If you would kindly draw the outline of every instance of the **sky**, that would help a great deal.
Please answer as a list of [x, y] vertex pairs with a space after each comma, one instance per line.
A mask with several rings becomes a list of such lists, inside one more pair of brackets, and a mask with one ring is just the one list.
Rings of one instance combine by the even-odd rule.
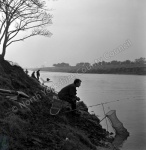
[[[101, 58], [105, 61], [109, 61], [116, 60], [123, 61], [128, 59], [133, 61], [135, 59], [142, 57], [146, 57], [146, 51], [145, 53], [146, 45], [146, 1], [144, 0], [49, 0], [47, 3], [48, 8], [53, 9], [50, 12], [53, 16], [52, 20], [53, 24], [48, 26], [47, 28], [53, 35], [49, 38], [41, 36], [32, 37], [23, 41], [14, 43], [9, 46], [6, 54], [5, 59], [15, 62], [22, 67], [43, 67], [41, 66], [50, 67], [56, 63], [61, 63], [63, 62], [68, 63], [71, 65], [75, 65], [80, 62], [88, 62], [93, 64], [96, 59]], [[104, 59], [104, 54], [112, 52], [115, 49], [124, 44], [128, 39], [131, 44], [128, 48], [123, 51], [108, 58]]]

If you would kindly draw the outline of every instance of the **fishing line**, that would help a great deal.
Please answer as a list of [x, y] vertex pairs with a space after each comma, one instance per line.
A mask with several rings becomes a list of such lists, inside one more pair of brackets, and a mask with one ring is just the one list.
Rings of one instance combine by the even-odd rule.
[[[103, 104], [106, 104], [119, 101], [126, 100], [124, 99], [119, 99], [117, 100], [116, 100], [108, 102], [100, 103], [88, 106], [87, 108], [94, 107], [96, 107]], [[61, 113], [65, 113], [75, 111], [79, 109], [81, 107], [78, 108], [73, 110], [63, 112]], [[131, 97], [134, 98], [136, 97]], [[125, 98], [128, 99], [130, 98]]]

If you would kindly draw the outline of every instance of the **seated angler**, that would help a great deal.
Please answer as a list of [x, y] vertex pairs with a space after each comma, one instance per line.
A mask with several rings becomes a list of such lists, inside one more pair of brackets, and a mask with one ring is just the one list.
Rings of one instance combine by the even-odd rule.
[[[75, 78], [74, 83], [68, 85], [62, 89], [61, 90], [58, 94], [59, 99], [69, 102], [71, 104], [72, 110], [76, 110], [76, 101], [78, 101], [81, 99], [75, 95], [78, 94], [76, 92], [76, 90], [77, 92], [76, 87], [80, 87], [81, 83], [81, 80], [80, 79], [76, 79]], [[77, 113], [74, 111], [73, 111], [73, 112]]]

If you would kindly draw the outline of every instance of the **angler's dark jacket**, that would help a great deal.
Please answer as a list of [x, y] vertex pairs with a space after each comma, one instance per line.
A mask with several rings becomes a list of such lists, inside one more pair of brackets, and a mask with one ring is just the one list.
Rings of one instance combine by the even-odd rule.
[[76, 93], [77, 95], [76, 90], [77, 92], [76, 87], [74, 84], [71, 84], [67, 86], [62, 89], [61, 90], [58, 94], [59, 97], [61, 98], [68, 97], [72, 99], [72, 98], [76, 98]]

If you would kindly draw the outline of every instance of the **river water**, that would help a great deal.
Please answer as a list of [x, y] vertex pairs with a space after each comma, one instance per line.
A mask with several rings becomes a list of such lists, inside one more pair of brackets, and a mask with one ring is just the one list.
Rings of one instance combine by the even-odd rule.
[[[68, 84], [72, 83], [75, 78], [78, 78], [82, 80], [81, 86], [77, 90], [77, 94], [84, 103], [88, 106], [94, 105], [106, 102], [111, 102], [111, 103], [104, 104], [104, 108], [106, 113], [111, 110], [116, 110], [116, 114], [118, 118], [123, 124], [126, 129], [130, 132], [130, 136], [128, 138], [123, 144], [119, 150], [146, 150], [146, 126], [145, 128], [146, 122], [146, 76], [134, 75], [122, 75], [100, 74], [79, 74], [81, 75], [66, 73], [45, 72], [41, 72], [41, 78], [45, 79], [49, 78], [54, 82], [44, 83], [49, 86], [54, 86], [56, 91], [59, 91], [60, 89]], [[102, 105], [97, 105], [99, 106], [90, 107], [89, 112], [96, 114], [101, 120], [104, 116], [104, 114]], [[110, 132], [114, 132], [108, 120], [106, 125], [106, 120], [102, 120], [101, 125]], [[116, 101], [112, 103], [111, 101]]]

